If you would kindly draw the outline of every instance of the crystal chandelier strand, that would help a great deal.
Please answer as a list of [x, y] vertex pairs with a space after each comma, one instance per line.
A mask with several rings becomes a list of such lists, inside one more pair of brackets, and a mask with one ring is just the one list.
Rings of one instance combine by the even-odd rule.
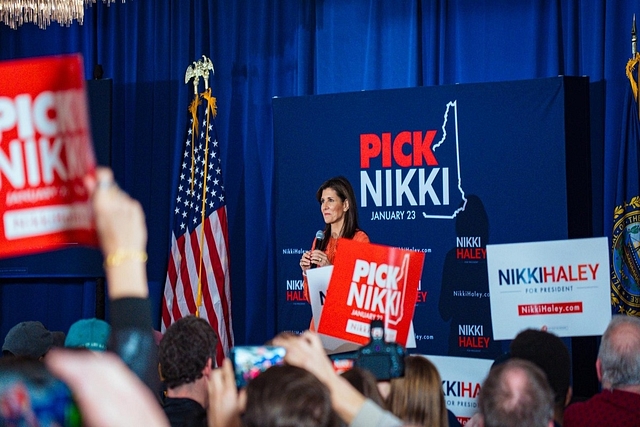
[[[83, 24], [85, 5], [92, 5], [97, 0], [0, 0], [0, 21], [14, 29], [26, 23], [35, 23], [39, 28], [44, 29], [54, 21], [64, 26], [69, 26], [75, 21]], [[117, 0], [101, 0], [108, 6]], [[122, 0], [122, 4], [126, 1]]]

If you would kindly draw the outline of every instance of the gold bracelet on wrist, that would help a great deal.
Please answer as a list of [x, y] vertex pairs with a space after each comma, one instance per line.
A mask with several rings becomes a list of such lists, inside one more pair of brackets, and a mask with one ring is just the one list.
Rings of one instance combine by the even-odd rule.
[[105, 268], [118, 266], [128, 261], [135, 261], [143, 263], [147, 262], [148, 256], [145, 251], [122, 249], [117, 249], [116, 251], [110, 254], [106, 257], [103, 265]]

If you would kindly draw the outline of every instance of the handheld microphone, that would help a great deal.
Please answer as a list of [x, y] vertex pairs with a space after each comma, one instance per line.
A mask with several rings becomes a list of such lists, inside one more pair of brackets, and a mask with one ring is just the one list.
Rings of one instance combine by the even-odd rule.
[[[324, 239], [324, 234], [323, 230], [318, 230], [316, 233], [315, 237], [316, 239], [313, 246], [312, 251], [315, 250], [316, 247], [318, 242]], [[314, 263], [311, 263], [310, 268], [315, 268], [318, 266]]]

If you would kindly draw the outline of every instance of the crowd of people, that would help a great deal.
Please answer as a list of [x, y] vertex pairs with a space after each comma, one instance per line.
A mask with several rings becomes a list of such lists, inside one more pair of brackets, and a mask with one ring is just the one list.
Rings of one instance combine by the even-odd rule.
[[[85, 182], [92, 196], [96, 227], [104, 256], [111, 320], [82, 319], [65, 332], [47, 330], [40, 322], [22, 322], [11, 329], [4, 339], [0, 364], [0, 424], [10, 426], [82, 425], [89, 426], [206, 426], [210, 427], [293, 426], [414, 426], [443, 427], [460, 425], [453, 414], [447, 410], [440, 374], [428, 357], [413, 355], [405, 357], [405, 375], [380, 382], [368, 370], [356, 367], [339, 375], [325, 352], [318, 334], [309, 330], [300, 335], [279, 334], [268, 344], [285, 348], [284, 364], [271, 366], [239, 390], [231, 360], [226, 358], [221, 367], [215, 367], [217, 334], [207, 321], [193, 316], [182, 318], [170, 326], [160, 340], [156, 339], [152, 325], [145, 268], [146, 227], [141, 207], [115, 184], [110, 170], [101, 169]], [[478, 413], [467, 422], [466, 426], [508, 427], [639, 425], [640, 416], [640, 318], [615, 315], [603, 336], [595, 368], [603, 390], [589, 400], [572, 403], [571, 362], [568, 349], [560, 338], [546, 331], [524, 330], [511, 342], [509, 354], [496, 360], [482, 385], [478, 400]], [[314, 263], [328, 262], [313, 250], [302, 259], [303, 269]], [[329, 215], [349, 207], [332, 200]], [[334, 195], [321, 193], [322, 204]], [[60, 390], [68, 390], [68, 401]], [[69, 402], [77, 411], [69, 410]]]

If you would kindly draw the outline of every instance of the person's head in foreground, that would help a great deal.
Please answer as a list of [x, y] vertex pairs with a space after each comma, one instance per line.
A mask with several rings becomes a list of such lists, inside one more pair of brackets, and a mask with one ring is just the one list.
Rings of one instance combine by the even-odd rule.
[[640, 319], [634, 316], [620, 315], [614, 315], [602, 337], [596, 364], [596, 370], [603, 388], [613, 389], [631, 387], [640, 385]]
[[528, 329], [519, 333], [510, 344], [510, 356], [533, 362], [536, 366], [540, 367], [545, 374], [549, 384], [554, 393], [554, 418], [558, 423], [562, 424], [564, 408], [569, 404], [572, 394], [570, 382], [571, 368], [571, 359], [568, 348], [559, 337], [549, 332], [536, 329]]
[[366, 397], [370, 399], [375, 403], [382, 407], [386, 407], [384, 400], [378, 388], [377, 381], [373, 373], [366, 369], [358, 367], [354, 367], [342, 373], [341, 376], [347, 380], [352, 385], [361, 393]]
[[484, 427], [553, 427], [553, 393], [542, 370], [531, 362], [520, 359], [513, 358], [492, 368], [484, 382], [479, 395], [478, 404]]
[[442, 382], [437, 368], [426, 357], [414, 355], [405, 358], [405, 372], [404, 377], [390, 379], [390, 390], [387, 400], [387, 407], [392, 413], [405, 422], [421, 426], [438, 427], [448, 427], [448, 420], [445, 399], [442, 389]]
[[81, 319], [73, 323], [69, 329], [65, 339], [64, 346], [68, 348], [82, 348], [94, 351], [106, 351], [111, 327], [106, 321], [94, 317], [89, 319]]
[[52, 334], [40, 321], [25, 321], [19, 323], [10, 329], [5, 338], [2, 348], [2, 352], [3, 356], [19, 356], [40, 359], [47, 353], [54, 343], [54, 339]]
[[215, 367], [216, 349], [218, 339], [216, 333], [206, 320], [193, 316], [188, 316], [180, 319], [171, 325], [166, 331], [160, 343], [159, 350], [159, 361], [161, 378], [168, 389], [167, 396], [172, 397], [172, 390], [182, 388], [196, 394], [191, 397], [206, 407], [207, 402], [206, 395], [206, 384], [203, 378]]
[[304, 369], [290, 365], [272, 366], [249, 382], [246, 388], [246, 404], [243, 416], [243, 427], [286, 427], [290, 426], [307, 427], [338, 426], [338, 419], [332, 410], [330, 393], [327, 387], [311, 373]]

